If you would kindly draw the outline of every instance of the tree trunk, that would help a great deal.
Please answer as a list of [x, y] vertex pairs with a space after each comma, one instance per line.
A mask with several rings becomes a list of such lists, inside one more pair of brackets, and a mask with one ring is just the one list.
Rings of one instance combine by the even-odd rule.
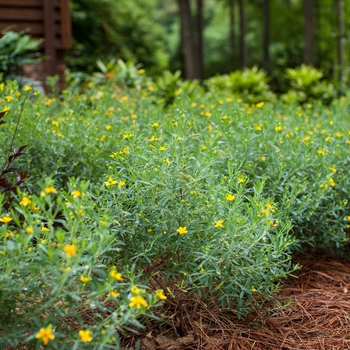
[[242, 69], [247, 66], [248, 62], [248, 52], [245, 38], [246, 34], [246, 26], [245, 15], [244, 0], [239, 0], [239, 8], [240, 28], [239, 38], [240, 54], [240, 65], [241, 69]]
[[228, 4], [229, 6], [229, 36], [231, 52], [232, 66], [233, 68], [236, 55], [236, 41], [235, 22], [235, 0], [229, 0]]
[[314, 28], [314, 20], [313, 16], [314, 8], [314, 0], [303, 0], [303, 4], [304, 26], [304, 63], [308, 65], [314, 65]]
[[270, 57], [269, 53], [270, 39], [270, 1], [268, 0], [264, 0], [263, 5], [263, 66], [266, 73], [270, 73]]
[[344, 41], [345, 35], [345, 31], [344, 10], [344, 0], [336, 0], [337, 21], [338, 31], [337, 41], [338, 61], [338, 74], [339, 82], [342, 86], [344, 79], [345, 57]]
[[203, 77], [204, 61], [204, 56], [203, 35], [204, 24], [203, 15], [203, 0], [197, 0], [197, 30], [197, 38], [198, 58], [198, 62], [199, 78], [201, 81]]
[[199, 63], [198, 56], [198, 52], [194, 38], [194, 34], [193, 25], [189, 0], [177, 0], [179, 8], [181, 27], [181, 33], [182, 45], [184, 53], [185, 61], [186, 74], [186, 78], [191, 80], [196, 79], [200, 79]]

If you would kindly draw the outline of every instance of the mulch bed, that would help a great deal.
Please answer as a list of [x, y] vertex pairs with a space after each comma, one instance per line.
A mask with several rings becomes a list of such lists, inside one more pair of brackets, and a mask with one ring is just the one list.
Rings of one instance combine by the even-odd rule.
[[266, 308], [253, 310], [248, 316], [240, 319], [233, 313], [219, 311], [214, 305], [206, 305], [192, 297], [178, 291], [175, 298], [169, 298], [160, 311], [165, 322], [148, 324], [146, 330], [137, 336], [131, 336], [123, 339], [123, 349], [164, 350], [191, 349], [218, 350], [244, 350], [248, 349], [261, 350], [331, 350], [350, 349], [350, 261], [340, 261], [324, 258], [298, 260], [303, 268], [295, 273], [298, 278], [290, 277], [279, 291], [275, 298], [282, 303], [269, 303]]

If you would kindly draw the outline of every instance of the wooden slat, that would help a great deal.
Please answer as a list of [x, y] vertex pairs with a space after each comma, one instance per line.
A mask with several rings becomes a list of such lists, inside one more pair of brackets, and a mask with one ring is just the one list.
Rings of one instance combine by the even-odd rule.
[[[2, 30], [10, 26], [11, 26], [11, 29], [17, 32], [23, 31], [24, 30], [28, 30], [28, 33], [34, 36], [39, 37], [43, 37], [44, 35], [44, 27], [43, 22], [21, 22], [13, 23], [13, 21], [7, 21], [9, 22], [2, 21], [0, 24], [0, 30]], [[55, 29], [58, 31], [59, 29], [60, 28]]]
[[72, 35], [71, 24], [70, 11], [69, 4], [69, 0], [61, 0], [61, 17], [60, 15], [61, 21], [61, 28], [62, 44], [62, 48], [65, 49], [69, 49], [71, 46], [71, 39]]
[[44, 43], [46, 60], [45, 62], [46, 70], [46, 74], [51, 77], [57, 73], [57, 63], [55, 43], [55, 31], [53, 18], [55, 13], [54, 4], [51, 0], [44, 0], [44, 28], [45, 32]]
[[12, 8], [2, 8], [0, 12], [0, 20], [5, 20], [20, 21], [24, 20], [29, 21], [38, 21], [43, 20], [44, 13], [42, 9], [26, 9], [24, 8], [19, 11], [18, 9]]
[[1, 9], [6, 6], [7, 7], [18, 7], [22, 8], [31, 7], [43, 7], [43, 0], [0, 0], [0, 9]]

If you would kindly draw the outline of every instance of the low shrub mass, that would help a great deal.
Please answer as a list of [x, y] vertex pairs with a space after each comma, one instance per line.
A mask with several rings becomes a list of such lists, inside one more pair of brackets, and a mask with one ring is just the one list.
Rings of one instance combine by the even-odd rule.
[[[0, 266], [1, 346], [39, 348], [41, 344], [53, 349], [118, 348], [120, 333], [140, 328], [146, 319], [154, 316], [156, 308], [162, 301], [173, 297], [174, 287], [192, 293], [206, 301], [213, 300], [222, 308], [244, 315], [254, 306], [271, 297], [281, 281], [299, 267], [291, 262], [291, 252], [320, 252], [339, 255], [346, 253], [350, 218], [348, 170], [349, 166], [350, 126], [346, 113], [349, 108], [348, 96], [335, 100], [327, 107], [317, 102], [302, 105], [256, 102], [249, 104], [229, 92], [210, 88], [206, 92], [195, 83], [191, 85], [170, 74], [156, 82], [151, 81], [143, 70], [133, 70], [133, 76], [142, 75], [141, 84], [125, 86], [110, 72], [86, 82], [87, 88], [68, 87], [59, 97], [32, 92], [24, 103], [23, 98], [30, 87], [19, 88], [15, 81], [0, 82], [0, 111], [7, 111], [0, 129], [1, 160], [4, 167], [9, 146], [16, 127], [15, 145], [26, 145], [27, 155], [16, 158], [14, 166], [30, 176], [14, 193], [9, 206], [5, 194], [1, 194], [0, 237]], [[154, 280], [161, 280], [164, 287], [155, 288]], [[23, 105], [23, 112], [17, 128], [17, 119]]]

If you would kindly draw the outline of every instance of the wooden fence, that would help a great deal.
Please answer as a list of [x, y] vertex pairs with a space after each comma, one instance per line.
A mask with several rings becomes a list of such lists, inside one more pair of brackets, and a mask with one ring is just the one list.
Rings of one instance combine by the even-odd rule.
[[27, 29], [29, 34], [34, 38], [40, 38], [44, 39], [41, 49], [46, 59], [44, 62], [30, 67], [26, 67], [26, 73], [34, 79], [45, 81], [47, 76], [59, 75], [61, 88], [65, 87], [64, 75], [64, 71], [66, 67], [64, 58], [65, 50], [71, 47], [71, 26], [69, 4], [69, 0], [0, 0], [0, 31], [11, 26], [11, 30], [18, 32]]

